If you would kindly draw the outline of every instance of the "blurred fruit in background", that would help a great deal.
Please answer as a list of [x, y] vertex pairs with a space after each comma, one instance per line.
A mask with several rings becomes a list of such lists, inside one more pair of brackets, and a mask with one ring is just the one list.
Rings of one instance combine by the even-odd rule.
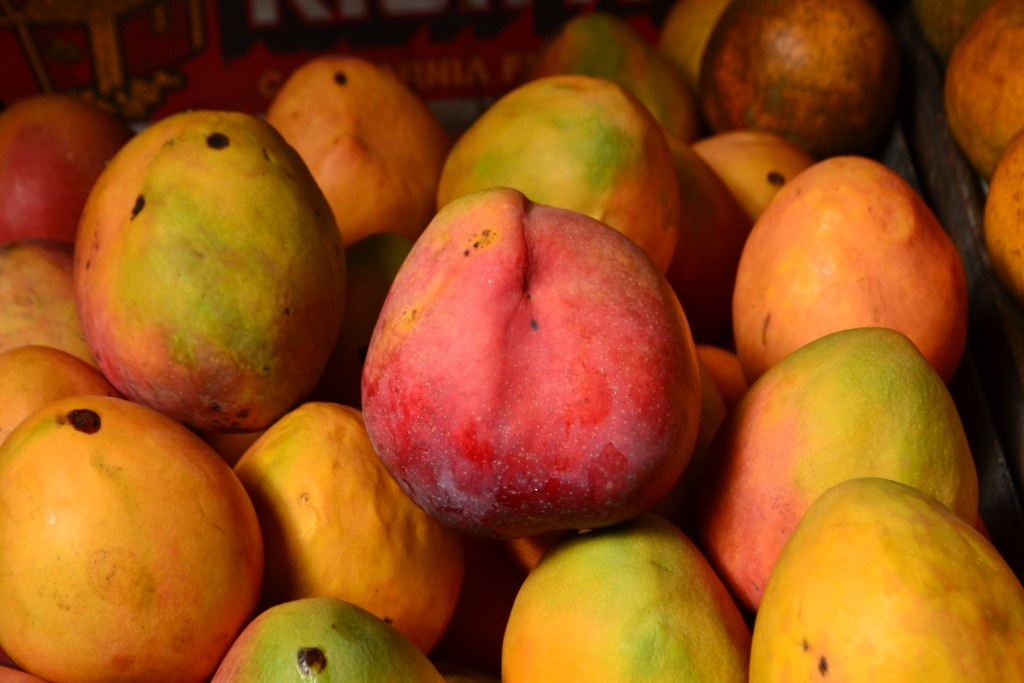
[[957, 42], [978, 15], [990, 4], [993, 0], [910, 0], [910, 7], [926, 41], [943, 64], [947, 63]]
[[731, 337], [732, 324], [731, 302], [738, 262], [752, 223], [735, 197], [718, 175], [694, 150], [693, 146], [672, 138], [668, 138], [676, 171], [681, 210], [678, 240], [666, 276], [685, 311], [694, 341], [724, 343]]
[[711, 34], [702, 61], [699, 95], [702, 110], [713, 132], [742, 128], [766, 129], [784, 136], [817, 158], [847, 153], [873, 153], [892, 121], [900, 79], [900, 57], [893, 29], [871, 0], [732, 0], [723, 12]]
[[656, 45], [661, 54], [680, 71], [688, 86], [695, 95], [699, 92], [699, 87], [701, 63], [708, 40], [714, 27], [722, 13], [731, 0], [676, 0], [671, 6], [661, 27]]
[[1022, 67], [1021, 47], [1024, 43], [1024, 0], [993, 0], [977, 17], [957, 42], [945, 70], [943, 99], [951, 133], [975, 171], [986, 181], [990, 178], [1001, 154], [1014, 135], [1024, 127], [1024, 71]]
[[643, 103], [668, 135], [685, 142], [692, 142], [701, 133], [702, 123], [695, 92], [656, 48], [625, 20], [607, 12], [596, 11], [579, 14], [567, 21], [539, 52], [528, 73], [530, 78], [573, 73], [605, 78], [619, 84]]
[[268, 106], [265, 117], [300, 155], [328, 200], [345, 247], [370, 234], [394, 231], [414, 241], [433, 217], [438, 177], [451, 143], [448, 135], [431, 108], [391, 70], [366, 59], [347, 55], [326, 54], [314, 57], [291, 72]]
[[987, 253], [991, 261], [994, 272], [1018, 303], [1024, 306], [1024, 128], [1010, 142], [1002, 153], [991, 178], [984, 202], [982, 228]]
[[133, 136], [133, 130], [119, 118], [79, 98], [59, 93], [45, 93], [22, 98], [0, 109], [0, 243], [33, 238], [53, 239], [74, 243], [82, 209], [93, 184], [109, 160]]
[[442, 170], [437, 196], [438, 209], [462, 195], [497, 186], [514, 188], [534, 202], [581, 213], [611, 226], [641, 246], [662, 274], [667, 270], [679, 236], [680, 202], [673, 158], [662, 129], [644, 105], [621, 86], [607, 79], [577, 74], [564, 74], [532, 79], [505, 94], [486, 109], [455, 142]]
[[28, 344], [37, 344], [61, 349], [94, 366], [96, 362], [92, 351], [83, 338], [83, 332], [74, 296], [73, 271], [74, 244], [62, 240], [28, 239], [0, 244], [0, 351]]
[[817, 161], [801, 147], [778, 134], [767, 130], [749, 129], [734, 129], [701, 137], [692, 144], [693, 151], [705, 161], [725, 184], [740, 204], [752, 222], [760, 216], [766, 206], [782, 187], [799, 173]]

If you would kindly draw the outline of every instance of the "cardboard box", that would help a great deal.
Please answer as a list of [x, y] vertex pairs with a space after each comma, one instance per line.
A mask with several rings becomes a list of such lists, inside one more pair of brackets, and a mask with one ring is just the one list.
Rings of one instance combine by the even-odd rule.
[[576, 13], [598, 9], [622, 16], [652, 41], [673, 1], [661, 0], [289, 0], [3, 0], [0, 7], [0, 101], [9, 102], [36, 92], [57, 91], [80, 95], [132, 122], [146, 122], [183, 109], [212, 108], [262, 112], [288, 72], [318, 53], [356, 54], [390, 66], [400, 77], [427, 100], [446, 124], [455, 127], [473, 118], [489, 101], [519, 83], [532, 55], [559, 26]]

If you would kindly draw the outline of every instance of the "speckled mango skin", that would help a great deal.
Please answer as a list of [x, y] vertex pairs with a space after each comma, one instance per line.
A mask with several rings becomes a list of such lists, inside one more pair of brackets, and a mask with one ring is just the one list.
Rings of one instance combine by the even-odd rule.
[[693, 452], [700, 415], [701, 392], [695, 348], [681, 307], [667, 282], [635, 244], [606, 225], [575, 212], [530, 202], [517, 189], [493, 188], [458, 198], [441, 210], [411, 250], [396, 277], [372, 337], [363, 372], [363, 409], [367, 430], [381, 459], [414, 501], [446, 524], [484, 536], [511, 537], [558, 529], [598, 527], [622, 521], [651, 506], [674, 484]]
[[532, 201], [576, 211], [610, 225], [640, 245], [663, 274], [668, 268], [679, 236], [681, 211], [674, 161], [663, 130], [641, 102], [614, 81], [582, 74], [556, 74], [533, 79], [505, 94], [486, 109], [454, 143], [442, 169], [437, 191], [438, 208], [459, 196], [495, 186], [515, 187]]
[[790, 539], [769, 582], [752, 633], [750, 683], [793, 681], [904, 681], [908, 683], [934, 683], [940, 681], [1012, 681], [1024, 679], [1024, 588], [998, 551], [982, 533], [920, 489], [886, 479], [866, 477], [845, 481], [824, 492], [807, 512]]
[[75, 298], [86, 339], [104, 373], [125, 396], [205, 431], [255, 431], [264, 428], [313, 391], [340, 331], [345, 283], [345, 255], [330, 207], [301, 159], [270, 125], [255, 116], [236, 112], [192, 111], [164, 118], [142, 131], [116, 155], [94, 186], [82, 215], [74, 262]]
[[59, 399], [44, 405], [26, 417], [0, 447], [0, 589], [0, 640], [15, 663], [46, 680], [73, 683], [90, 681], [204, 683], [256, 608], [263, 571], [263, 543], [257, 516], [244, 488], [224, 461], [193, 432], [161, 413], [118, 397], [82, 395]]

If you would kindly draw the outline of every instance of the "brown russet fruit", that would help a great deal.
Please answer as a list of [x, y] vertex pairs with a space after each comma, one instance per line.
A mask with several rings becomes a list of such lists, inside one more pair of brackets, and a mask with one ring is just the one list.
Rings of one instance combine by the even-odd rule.
[[717, 22], [705, 49], [700, 78], [699, 97], [704, 115], [714, 132], [739, 128], [765, 129], [783, 135], [818, 158], [840, 154], [873, 152], [892, 120], [900, 78], [900, 58], [895, 35], [887, 20], [870, 0], [732, 0]]

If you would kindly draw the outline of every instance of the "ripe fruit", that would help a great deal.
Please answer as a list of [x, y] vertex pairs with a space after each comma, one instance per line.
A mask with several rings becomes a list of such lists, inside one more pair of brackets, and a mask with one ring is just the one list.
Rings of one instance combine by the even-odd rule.
[[943, 64], [947, 63], [956, 44], [978, 15], [990, 4], [993, 0], [911, 0], [910, 5], [915, 19], [920, 27], [925, 40], [939, 58]]
[[819, 494], [836, 483], [859, 476], [884, 476], [926, 490], [973, 525], [978, 515], [978, 482], [968, 441], [948, 388], [906, 336], [890, 329], [865, 327], [837, 332], [812, 341], [777, 363], [751, 385], [735, 409], [729, 413], [713, 439], [698, 497], [696, 539], [742, 607], [755, 612], [772, 568], [792, 529]]
[[75, 304], [73, 278], [73, 244], [57, 240], [29, 239], [0, 244], [0, 351], [28, 344], [43, 345], [61, 349], [92, 365], [96, 365], [93, 353], [82, 337], [82, 327]]
[[358, 409], [327, 402], [306, 402], [277, 420], [244, 454], [233, 467], [254, 504], [263, 531], [267, 558], [261, 605], [268, 606], [304, 597], [330, 596], [358, 604], [398, 629], [425, 653], [430, 651], [444, 632], [458, 597], [465, 567], [458, 535], [426, 514], [410, 500], [386, 470], [371, 445]]
[[668, 139], [676, 169], [681, 209], [679, 236], [666, 275], [686, 313], [694, 339], [699, 342], [723, 342], [731, 335], [732, 321], [731, 305], [736, 272], [743, 246], [751, 228], [752, 222], [718, 175], [689, 145], [673, 138]]
[[493, 187], [454, 200], [443, 208], [417, 241], [397, 275], [374, 332], [364, 367], [362, 403], [367, 430], [381, 459], [414, 501], [441, 521], [471, 533], [501, 537], [523, 536], [550, 530], [598, 527], [627, 519], [650, 506], [673, 485], [691, 456], [698, 428], [701, 396], [696, 355], [686, 319], [670, 286], [636, 244], [608, 226], [582, 214], [529, 201], [519, 190]]
[[750, 683], [803, 680], [972, 681], [1021, 680], [1024, 675], [1024, 588], [996, 549], [977, 530], [932, 497], [910, 486], [882, 478], [858, 478], [841, 483], [823, 493], [804, 515], [786, 545], [768, 583], [753, 631]]
[[713, 132], [742, 128], [764, 129], [784, 136], [817, 158], [846, 154], [872, 152], [892, 121], [899, 84], [900, 59], [895, 35], [889, 23], [870, 0], [732, 0], [719, 18], [706, 46], [700, 74], [699, 97], [704, 114]]
[[346, 282], [344, 304], [344, 320], [337, 342], [312, 398], [316, 400], [336, 402], [357, 408], [361, 408], [361, 380], [363, 363], [377, 318], [395, 276], [413, 244], [410, 239], [397, 233], [383, 232], [366, 236], [346, 248]]
[[326, 197], [346, 247], [373, 233], [396, 232], [414, 241], [433, 217], [438, 176], [450, 147], [449, 136], [434, 113], [420, 97], [386, 67], [353, 55], [323, 54], [310, 59], [291, 72], [268, 106], [265, 118], [300, 155]]
[[608, 79], [620, 85], [644, 104], [668, 136], [687, 144], [698, 136], [702, 124], [694, 90], [688, 87], [680, 73], [626, 20], [616, 15], [601, 10], [574, 15], [548, 41], [531, 64], [529, 78], [575, 73]]
[[731, 0], [675, 0], [666, 15], [658, 39], [657, 48], [669, 62], [679, 69], [691, 91], [695, 94], [699, 91], [700, 68], [708, 40], [713, 29], [719, 18]]
[[255, 512], [241, 485], [226, 464], [195, 433], [160, 413], [122, 398], [78, 395], [46, 404], [24, 419], [0, 448], [0, 582], [5, 607], [0, 612], [0, 642], [19, 667], [52, 681], [206, 681], [255, 608], [262, 576], [263, 546]]
[[279, 683], [286, 681], [401, 681], [409, 683], [444, 683], [444, 679], [426, 656], [398, 631], [378, 617], [351, 603], [328, 597], [312, 597], [279, 604], [260, 613], [248, 624], [228, 651], [210, 683]]
[[163, 118], [137, 134], [115, 157], [99, 179], [87, 201], [75, 250], [74, 278], [76, 304], [87, 341], [105, 375], [125, 396], [200, 430], [259, 431], [314, 390], [340, 331], [345, 283], [344, 250], [328, 204], [300, 158], [271, 126], [255, 116], [234, 112], [190, 111]]
[[1024, 129], [1015, 136], [1003, 152], [992, 176], [984, 203], [983, 220], [983, 234], [987, 251], [996, 275], [1016, 300], [1024, 305], [1024, 191]]
[[57, 348], [38, 345], [25, 345], [0, 352], [0, 444], [22, 420], [41, 406], [62, 398], [81, 395], [100, 395], [121, 397], [120, 395], [98, 369], [79, 358]]
[[608, 224], [639, 244], [663, 274], [670, 263], [678, 236], [680, 219], [679, 194], [672, 155], [660, 126], [644, 106], [622, 87], [606, 79], [577, 74], [566, 74], [533, 79], [505, 94], [487, 108], [456, 141], [443, 167], [436, 203], [439, 208], [462, 195], [497, 186], [516, 188], [534, 202], [575, 211]]
[[734, 602], [697, 547], [675, 526], [656, 515], [646, 514], [622, 524], [569, 537], [550, 549], [526, 578], [517, 595], [506, 627], [502, 658], [502, 680], [508, 683], [552, 681], [631, 681], [680, 680], [746, 681], [751, 633]]
[[81, 211], [92, 186], [108, 161], [134, 134], [127, 124], [85, 100], [59, 93], [42, 93], [22, 98], [9, 104], [0, 111], [0, 244], [23, 239], [50, 239], [70, 243], [75, 241]]
[[1003, 151], [1015, 134], [1024, 127], [1024, 71], [1020, 67], [1020, 47], [1024, 38], [1024, 0], [993, 0], [971, 24], [958, 41], [948, 62], [944, 79], [943, 100], [951, 133], [975, 171], [985, 180], [990, 178]]
[[692, 144], [692, 150], [710, 166], [744, 209], [751, 222], [756, 221], [768, 204], [783, 186], [798, 174], [811, 166], [816, 161], [804, 149], [778, 134], [766, 130], [736, 129], [705, 136]]
[[967, 297], [966, 276], [959, 251], [923, 198], [894, 171], [872, 159], [853, 156], [831, 158], [817, 163], [784, 186], [756, 222], [744, 246], [737, 273], [733, 299], [734, 344], [748, 380], [753, 381], [778, 360], [805, 344], [830, 332], [862, 326], [885, 326], [901, 331], [913, 341], [945, 381], [949, 381], [957, 367], [967, 340]]

